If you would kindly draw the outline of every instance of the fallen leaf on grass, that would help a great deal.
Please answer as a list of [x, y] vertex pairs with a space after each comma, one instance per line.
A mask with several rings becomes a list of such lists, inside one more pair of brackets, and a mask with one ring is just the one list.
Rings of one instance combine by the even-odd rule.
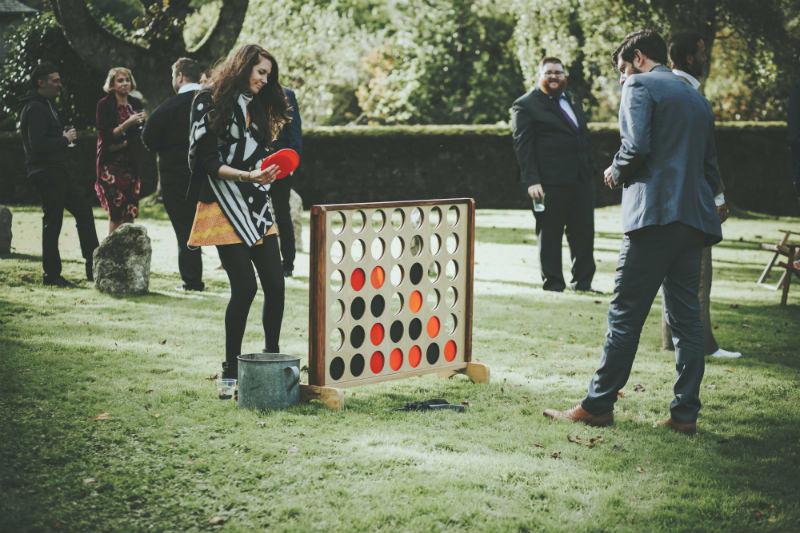
[[603, 302], [600, 300], [594, 300], [594, 303], [596, 304], [600, 304]]
[[641, 474], [645, 473], [645, 469], [640, 466], [636, 468], [637, 472]]
[[107, 412], [103, 412], [94, 417], [93, 420], [97, 421], [102, 420], [107, 420], [111, 419], [111, 415]]
[[462, 405], [466, 407], [468, 407], [472, 404], [469, 401], [465, 400], [461, 402], [461, 406]]
[[739, 304], [737, 303], [732, 303], [734, 304], [730, 304], [730, 307], [735, 309], [739, 307]]
[[574, 443], [578, 444], [582, 444], [582, 440], [580, 436], [574, 436], [568, 435], [567, 437], [568, 441]]
[[96, 483], [96, 479], [94, 478], [87, 478], [83, 479], [83, 485], [88, 485]]
[[751, 327], [750, 325], [746, 323], [742, 323], [741, 326], [741, 327], [746, 329], [750, 329]]
[[298, 447], [293, 445], [288, 448], [287, 451], [288, 454], [295, 454], [299, 451]]
[[556, 459], [560, 459], [561, 457], [561, 452], [554, 452], [551, 454], [551, 458]]
[[210, 518], [209, 519], [209, 524], [214, 525], [222, 525], [227, 520], [223, 517], [219, 516], [214, 516]]
[[219, 378], [219, 374], [214, 374], [207, 377], [206, 380], [211, 381], [217, 380]]
[[603, 440], [603, 436], [597, 436], [589, 439], [589, 444], [588, 442], [587, 447], [592, 448], [597, 445], [597, 444]]
[[636, 384], [634, 387], [634, 391], [637, 392], [645, 392], [646, 390], [644, 386], [640, 384]]
[[166, 344], [167, 340], [166, 338], [159, 341], [159, 344], [164, 345]]
[[153, 416], [155, 418], [159, 418], [161, 416], [160, 413], [154, 413]]
[[539, 443], [535, 443], [532, 445], [536, 448], [544, 448], [544, 446]]
[[150, 394], [150, 393], [154, 392], [154, 389], [149, 389], [145, 391], [146, 394]]
[[617, 396], [621, 398], [624, 398], [625, 396], [625, 394], [623, 390], [619, 390], [617, 393]]

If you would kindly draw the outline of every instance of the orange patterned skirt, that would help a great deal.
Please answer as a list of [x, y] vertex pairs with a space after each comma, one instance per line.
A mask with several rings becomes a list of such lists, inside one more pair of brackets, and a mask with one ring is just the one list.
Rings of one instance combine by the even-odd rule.
[[[193, 224], [187, 244], [191, 246], [204, 246], [238, 244], [243, 242], [238, 236], [217, 202], [206, 203], [198, 202]], [[273, 223], [265, 236], [277, 234], [277, 224]], [[254, 244], [263, 244], [263, 238]]]

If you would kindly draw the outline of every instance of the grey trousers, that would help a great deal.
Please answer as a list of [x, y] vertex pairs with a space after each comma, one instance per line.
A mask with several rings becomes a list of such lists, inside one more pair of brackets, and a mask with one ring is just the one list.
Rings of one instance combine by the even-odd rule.
[[670, 405], [671, 417], [678, 422], [695, 422], [701, 406], [699, 391], [704, 371], [703, 337], [698, 296], [701, 258], [704, 241], [703, 233], [679, 222], [663, 226], [653, 226], [632, 232], [624, 237], [616, 270], [615, 289], [608, 313], [608, 327], [600, 366], [590, 382], [587, 395], [582, 402], [584, 409], [596, 415], [612, 411], [617, 398], [617, 393], [627, 383], [637, 349], [642, 328], [659, 288], [662, 284], [668, 320], [675, 345], [677, 378], [674, 385], [674, 398]]

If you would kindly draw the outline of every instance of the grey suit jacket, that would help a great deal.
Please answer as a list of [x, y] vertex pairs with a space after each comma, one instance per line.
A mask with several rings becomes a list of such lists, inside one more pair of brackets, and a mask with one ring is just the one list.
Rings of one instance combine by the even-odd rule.
[[721, 223], [713, 201], [714, 191], [721, 188], [714, 137], [714, 119], [710, 104], [702, 95], [663, 66], [657, 66], [651, 72], [629, 76], [623, 87], [619, 115], [621, 146], [612, 163], [614, 182], [624, 185], [622, 200], [622, 230], [627, 233], [649, 226], [679, 222], [695, 228], [706, 234], [706, 244], [713, 244], [722, 240]]

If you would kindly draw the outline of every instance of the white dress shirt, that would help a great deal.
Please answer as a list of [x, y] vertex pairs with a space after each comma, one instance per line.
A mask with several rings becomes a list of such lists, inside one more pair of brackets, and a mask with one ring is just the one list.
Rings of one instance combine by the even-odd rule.
[[575, 127], [578, 128], [579, 126], [577, 118], [569, 102], [566, 97], [562, 94], [559, 99], [559, 104], [561, 108], [570, 118], [573, 122]]
[[200, 84], [196, 83], [186, 83], [178, 89], [178, 94], [182, 94], [191, 91], [196, 91], [201, 89], [202, 88]]

